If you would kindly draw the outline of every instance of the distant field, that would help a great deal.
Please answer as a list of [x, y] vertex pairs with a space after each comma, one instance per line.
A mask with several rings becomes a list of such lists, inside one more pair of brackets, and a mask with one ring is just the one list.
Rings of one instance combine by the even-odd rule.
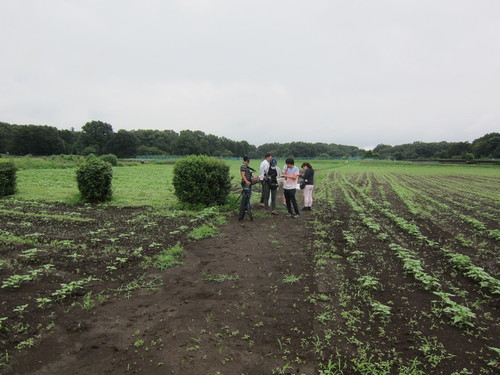
[[[122, 166], [113, 168], [113, 199], [107, 205], [126, 206], [138, 206], [147, 205], [155, 207], [168, 207], [175, 205], [177, 201], [173, 193], [172, 179], [173, 175], [173, 164], [146, 164], [144, 165]], [[485, 177], [490, 176], [500, 176], [500, 168], [492, 166], [422, 164], [391, 162], [356, 162], [321, 160], [310, 161], [316, 172], [317, 185], [329, 172], [336, 171], [343, 174], [360, 173], [405, 173], [419, 176], [430, 175], [456, 175]], [[78, 191], [75, 178], [75, 168], [67, 165], [62, 168], [58, 168], [53, 165], [45, 169], [41, 164], [31, 162], [27, 169], [20, 169], [17, 174], [18, 178], [18, 198], [76, 203], [78, 199]], [[235, 188], [238, 184], [240, 161], [228, 161]], [[250, 166], [258, 171], [261, 160], [252, 160]], [[304, 160], [297, 160], [296, 164], [299, 168]], [[279, 159], [278, 163], [279, 167], [283, 166], [284, 160]]]
[[[171, 183], [173, 176], [173, 164], [147, 164], [113, 168], [113, 200], [107, 204], [122, 206], [134, 206], [149, 205], [154, 207], [173, 206], [176, 202]], [[411, 174], [422, 175], [434, 175], [441, 174], [448, 175], [489, 176], [500, 175], [499, 168], [494, 166], [475, 166], [453, 165], [423, 164], [384, 162], [352, 162], [342, 161], [316, 160], [311, 162], [316, 172], [318, 182], [327, 174], [332, 171], [338, 171], [342, 173], [373, 172], [382, 173], [398, 171]], [[74, 167], [57, 168], [51, 167], [44, 170], [41, 165], [31, 163], [35, 166], [18, 170], [18, 192], [17, 197], [25, 199], [36, 199], [74, 203], [78, 201], [78, 190], [76, 184]], [[239, 171], [240, 161], [229, 161], [231, 172], [235, 186], [239, 180]], [[260, 160], [252, 160], [250, 166], [258, 171]], [[279, 159], [279, 167], [283, 166], [284, 161]], [[300, 167], [302, 160], [297, 160], [296, 165]]]
[[[171, 207], [177, 203], [172, 184], [174, 166], [170, 164], [143, 164], [113, 167], [113, 199], [107, 205], [126, 206], [141, 206], [146, 205], [154, 207]], [[51, 164], [44, 168], [40, 162], [30, 162], [24, 169], [20, 169], [17, 173], [18, 179], [16, 198], [55, 201], [73, 204], [77, 202], [79, 197], [75, 176], [75, 167], [65, 165], [59, 168], [55, 165]], [[345, 162], [329, 161], [315, 162], [320, 176], [345, 164]], [[233, 179], [233, 183], [236, 187], [240, 179], [239, 174], [240, 161], [228, 161]], [[258, 171], [261, 160], [252, 160], [250, 165]], [[302, 160], [295, 163], [300, 167]], [[280, 161], [280, 168], [284, 162]]]

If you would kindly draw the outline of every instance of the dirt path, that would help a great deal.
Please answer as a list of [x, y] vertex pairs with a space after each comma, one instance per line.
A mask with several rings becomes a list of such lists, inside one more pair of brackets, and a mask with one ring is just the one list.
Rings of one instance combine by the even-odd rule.
[[36, 348], [14, 358], [8, 373], [35, 374], [114, 374], [133, 373], [156, 374], [263, 374], [280, 373], [285, 374], [316, 373], [313, 356], [302, 349], [303, 341], [314, 337], [314, 312], [306, 299], [315, 289], [311, 266], [311, 255], [306, 246], [309, 239], [308, 223], [312, 214], [306, 211], [300, 219], [287, 218], [283, 215], [272, 217], [256, 217], [253, 222], [247, 221], [242, 225], [233, 217], [219, 236], [191, 243], [185, 247], [184, 266], [152, 273], [162, 279], [164, 284], [159, 290], [135, 292], [129, 300], [123, 297], [111, 300], [92, 310], [74, 309], [56, 324], [52, 333], [43, 339]]

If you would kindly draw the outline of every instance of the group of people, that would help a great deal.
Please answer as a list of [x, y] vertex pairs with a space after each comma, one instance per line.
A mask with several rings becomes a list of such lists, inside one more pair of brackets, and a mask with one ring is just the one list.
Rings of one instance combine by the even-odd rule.
[[239, 220], [243, 221], [250, 198], [253, 184], [260, 183], [262, 188], [261, 199], [259, 205], [265, 209], [265, 213], [269, 213], [275, 216], [279, 214], [276, 208], [276, 202], [280, 183], [283, 183], [283, 201], [287, 209], [289, 217], [298, 218], [301, 216], [296, 198], [296, 191], [299, 184], [299, 178], [301, 182], [300, 188], [303, 189], [304, 203], [303, 211], [311, 211], [313, 202], [314, 178], [314, 170], [309, 162], [301, 165], [303, 172], [301, 173], [293, 158], [287, 158], [283, 169], [279, 169], [277, 160], [268, 152], [261, 163], [258, 177], [253, 177], [252, 174], [255, 170], [249, 166], [250, 160], [249, 156], [244, 156], [242, 165], [240, 171], [242, 179], [241, 183], [243, 190], [242, 194], [243, 198], [240, 205]]

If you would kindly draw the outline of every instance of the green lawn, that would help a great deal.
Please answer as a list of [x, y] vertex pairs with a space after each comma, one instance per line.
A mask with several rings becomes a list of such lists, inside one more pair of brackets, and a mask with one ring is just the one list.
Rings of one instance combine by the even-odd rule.
[[[113, 167], [113, 199], [106, 204], [124, 206], [137, 206], [146, 205], [159, 208], [166, 208], [174, 206], [177, 202], [172, 185], [173, 171], [173, 164], [135, 164], [137, 165]], [[493, 177], [500, 177], [500, 168], [495, 166], [423, 164], [415, 163], [368, 161], [347, 161], [315, 160], [310, 162], [316, 172], [316, 181], [318, 186], [324, 176], [332, 172], [347, 173], [400, 173], [416, 175], [459, 175]], [[75, 168], [67, 167], [63, 169], [51, 167], [43, 170], [38, 164], [36, 168], [20, 168], [17, 173], [17, 184], [18, 192], [14, 197], [25, 199], [59, 201], [72, 204], [78, 202], [79, 196], [75, 175]], [[236, 190], [240, 180], [239, 169], [242, 161], [226, 161], [230, 167], [233, 184]], [[250, 166], [257, 170], [253, 175], [257, 176], [261, 160], [252, 160]], [[284, 163], [284, 159], [279, 159], [278, 164], [281, 168]], [[296, 160], [296, 164], [299, 168], [304, 160]]]

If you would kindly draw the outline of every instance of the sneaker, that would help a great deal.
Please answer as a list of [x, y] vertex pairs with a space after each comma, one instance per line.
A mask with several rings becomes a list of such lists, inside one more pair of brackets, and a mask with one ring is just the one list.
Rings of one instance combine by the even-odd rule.
[[295, 216], [290, 213], [289, 213], [285, 216], [287, 217], [291, 217], [290, 218]]
[[293, 218], [300, 218], [300, 215], [299, 214], [295, 214], [294, 216], [293, 214]]

